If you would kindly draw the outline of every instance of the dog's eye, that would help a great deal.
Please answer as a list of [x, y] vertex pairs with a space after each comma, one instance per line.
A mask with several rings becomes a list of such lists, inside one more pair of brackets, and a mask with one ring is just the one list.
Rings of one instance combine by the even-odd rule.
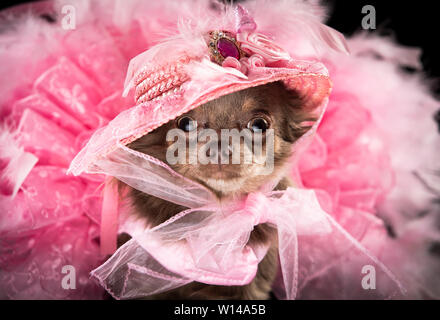
[[254, 132], [265, 132], [269, 127], [269, 123], [266, 119], [259, 117], [257, 118], [255, 118], [248, 122], [248, 123], [247, 127]]
[[190, 117], [186, 116], [184, 116], [177, 120], [177, 127], [182, 130], [186, 132], [192, 131], [196, 129], [197, 127], [197, 121], [196, 121]]

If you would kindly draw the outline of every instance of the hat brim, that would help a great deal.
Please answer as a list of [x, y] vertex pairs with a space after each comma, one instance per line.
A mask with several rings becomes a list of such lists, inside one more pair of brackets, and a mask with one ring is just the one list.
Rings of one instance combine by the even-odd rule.
[[105, 126], [96, 131], [86, 145], [75, 158], [68, 171], [76, 176], [89, 169], [93, 164], [94, 160], [100, 157], [104, 157], [116, 149], [120, 145], [127, 145], [172, 120], [208, 102], [228, 94], [250, 88], [278, 81], [282, 81], [289, 90], [293, 90], [298, 93], [304, 103], [304, 107], [316, 113], [318, 117], [323, 111], [332, 87], [327, 70], [323, 64], [319, 62], [291, 61], [287, 67], [279, 68], [269, 68], [263, 67], [255, 68], [244, 78], [226, 73], [220, 73], [207, 79], [192, 77], [178, 89], [158, 98], [142, 103], [122, 112]]

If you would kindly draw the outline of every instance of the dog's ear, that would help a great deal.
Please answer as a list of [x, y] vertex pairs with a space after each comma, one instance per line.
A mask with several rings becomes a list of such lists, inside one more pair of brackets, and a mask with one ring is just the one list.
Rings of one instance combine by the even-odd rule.
[[291, 143], [295, 142], [309, 130], [311, 129], [313, 123], [317, 120], [311, 111], [304, 108], [304, 102], [298, 93], [286, 89], [282, 83], [279, 83], [283, 86], [284, 90], [281, 101], [280, 101], [282, 108], [282, 138], [287, 141]]

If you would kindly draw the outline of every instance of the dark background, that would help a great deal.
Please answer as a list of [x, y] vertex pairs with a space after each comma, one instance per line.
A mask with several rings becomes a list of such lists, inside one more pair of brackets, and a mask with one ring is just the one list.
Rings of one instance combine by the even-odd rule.
[[[377, 29], [367, 31], [370, 32], [376, 32], [393, 35], [399, 43], [410, 46], [417, 46], [423, 48], [422, 62], [427, 75], [435, 78], [440, 76], [440, 46], [437, 44], [439, 37], [438, 33], [440, 30], [438, 23], [440, 19], [440, 11], [436, 10], [436, 1], [423, 0], [415, 2], [406, 2], [390, 0], [323, 0], [322, 3], [328, 3], [332, 9], [328, 23], [329, 25], [347, 35], [361, 29], [361, 23], [362, 19], [365, 15], [361, 12], [363, 6], [368, 5], [373, 5], [376, 10], [376, 19]], [[34, 2], [38, 0], [21, 0], [15, 1], [1, 0], [0, 9], [27, 2]], [[432, 89], [440, 98], [440, 83], [434, 81], [432, 85]], [[148, 1], [161, 1], [159, 0], [145, 0]], [[234, 2], [246, 2], [241, 0]], [[72, 4], [76, 1], [72, 0]]]
[[[364, 15], [361, 11], [364, 5], [373, 5], [376, 10], [376, 19], [377, 29], [368, 32], [378, 32], [393, 35], [398, 42], [404, 45], [421, 47], [423, 51], [421, 59], [425, 70], [428, 75], [434, 77], [440, 77], [440, 46], [438, 43], [440, 27], [439, 28], [440, 10], [435, 10], [439, 3], [436, 1], [407, 1], [409, 2], [386, 0], [377, 1], [365, 0], [336, 0], [327, 2], [332, 4], [333, 8], [328, 24], [348, 36], [361, 28], [361, 22]], [[440, 88], [438, 84], [433, 84], [433, 88], [439, 96]]]

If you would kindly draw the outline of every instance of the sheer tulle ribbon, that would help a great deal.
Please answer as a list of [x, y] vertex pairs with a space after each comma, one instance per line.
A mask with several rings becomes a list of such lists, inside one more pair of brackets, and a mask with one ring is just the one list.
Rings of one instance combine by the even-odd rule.
[[[189, 208], [156, 227], [149, 228], [131, 216], [124, 217], [119, 231], [128, 233], [132, 238], [115, 252], [104, 264], [92, 271], [92, 275], [117, 299], [138, 298], [159, 293], [182, 286], [194, 281], [214, 285], [245, 285], [251, 282], [255, 276], [260, 262], [268, 250], [268, 246], [257, 246], [248, 244], [250, 234], [255, 226], [262, 223], [267, 223], [277, 228], [279, 255], [287, 299], [293, 299], [297, 296], [299, 255], [298, 250], [301, 245], [298, 239], [303, 236], [333, 237], [335, 233], [366, 257], [375, 263], [400, 287], [393, 274], [346, 232], [325, 212], [321, 208], [313, 190], [290, 188], [284, 191], [261, 192], [251, 193], [245, 198], [233, 202], [223, 203], [218, 202], [208, 189], [179, 175], [159, 160], [121, 145], [109, 156], [96, 162], [94, 172], [106, 173], [141, 191]], [[326, 247], [315, 248], [325, 253]]]

